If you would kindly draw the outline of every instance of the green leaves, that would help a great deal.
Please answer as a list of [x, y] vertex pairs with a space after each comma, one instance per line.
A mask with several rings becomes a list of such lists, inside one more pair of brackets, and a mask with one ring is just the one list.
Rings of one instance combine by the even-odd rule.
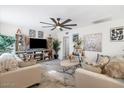
[[57, 55], [59, 50], [60, 50], [60, 46], [61, 42], [57, 39], [54, 39], [53, 44], [53, 48], [55, 51]]

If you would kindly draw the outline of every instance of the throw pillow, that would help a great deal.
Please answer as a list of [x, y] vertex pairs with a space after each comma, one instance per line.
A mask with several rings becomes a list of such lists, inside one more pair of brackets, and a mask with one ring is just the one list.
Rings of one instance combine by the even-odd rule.
[[96, 67], [92, 65], [89, 65], [83, 62], [84, 63], [81, 63], [82, 68], [86, 70], [91, 71], [97, 73], [101, 73], [102, 71], [100, 67]]
[[2, 60], [0, 57], [0, 72], [6, 72], [6, 69], [5, 71], [4, 66], [1, 60]]
[[15, 58], [18, 63], [21, 62], [23, 62], [23, 60], [16, 55], [14, 55]]
[[99, 55], [98, 53], [96, 63], [95, 67], [96, 66], [97, 67], [101, 67], [103, 69], [105, 65], [109, 63], [110, 59], [110, 57], [105, 55]]
[[83, 63], [85, 63], [89, 65], [93, 65], [93, 66], [97, 64], [93, 61], [92, 61], [89, 59], [85, 57], [83, 59]]
[[120, 61], [116, 62], [111, 62], [106, 65], [103, 71], [105, 72], [103, 73], [111, 77], [116, 78], [124, 78], [124, 62], [118, 62]]

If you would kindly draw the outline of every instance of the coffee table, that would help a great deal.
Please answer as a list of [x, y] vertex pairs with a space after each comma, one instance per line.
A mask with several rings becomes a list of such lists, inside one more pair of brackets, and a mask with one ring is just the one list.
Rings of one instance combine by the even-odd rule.
[[[60, 62], [60, 64], [63, 68], [63, 72], [66, 73], [67, 73], [72, 75], [75, 71], [76, 68], [80, 66], [80, 62], [76, 61], [77, 62], [73, 61], [72, 62], [69, 60], [64, 60]], [[70, 73], [68, 71], [68, 70], [72, 70], [72, 72]]]

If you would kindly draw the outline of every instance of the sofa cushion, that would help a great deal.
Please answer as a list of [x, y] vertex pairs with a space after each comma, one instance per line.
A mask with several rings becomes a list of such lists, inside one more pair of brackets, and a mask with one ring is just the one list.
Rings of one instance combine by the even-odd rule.
[[31, 60], [33, 61], [29, 60], [31, 61], [25, 61], [19, 62], [19, 67], [23, 67], [30, 66], [36, 64], [36, 60]]
[[86, 70], [98, 73], [101, 73], [102, 71], [100, 67], [95, 67], [95, 66], [82, 62], [84, 63], [81, 63], [82, 68]]
[[21, 62], [25, 62], [23, 60], [16, 55], [14, 55], [15, 58], [18, 63]]
[[110, 62], [105, 66], [103, 71], [106, 75], [116, 78], [124, 78], [124, 58], [122, 57], [115, 57], [111, 58]]
[[2, 72], [14, 70], [18, 68], [18, 63], [15, 58], [13, 54], [7, 53], [3, 53], [0, 57], [0, 67], [1, 65], [0, 69], [1, 67], [0, 72]]
[[97, 63], [93, 61], [86, 57], [84, 58], [83, 59], [83, 63], [85, 63], [91, 65], [95, 65]]
[[96, 66], [95, 64], [96, 67], [101, 67], [103, 69], [105, 65], [109, 63], [110, 61], [110, 57], [105, 55], [101, 55], [97, 54]]
[[110, 63], [106, 65], [104, 69], [104, 73], [109, 76], [116, 78], [124, 78], [124, 62], [110, 62]]
[[110, 62], [124, 62], [124, 57], [122, 56], [114, 56], [113, 58], [112, 56]]
[[30, 66], [36, 64], [36, 59], [35, 61], [32, 57], [32, 55], [27, 55], [29, 54], [25, 55], [25, 60], [23, 60], [17, 56], [15, 54], [15, 57], [18, 62], [19, 67], [23, 67]]

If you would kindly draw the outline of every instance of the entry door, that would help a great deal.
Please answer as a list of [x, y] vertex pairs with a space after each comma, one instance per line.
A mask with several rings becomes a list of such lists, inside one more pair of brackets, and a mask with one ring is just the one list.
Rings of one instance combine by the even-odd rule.
[[67, 57], [69, 54], [69, 37], [63, 37], [63, 59], [67, 58]]

